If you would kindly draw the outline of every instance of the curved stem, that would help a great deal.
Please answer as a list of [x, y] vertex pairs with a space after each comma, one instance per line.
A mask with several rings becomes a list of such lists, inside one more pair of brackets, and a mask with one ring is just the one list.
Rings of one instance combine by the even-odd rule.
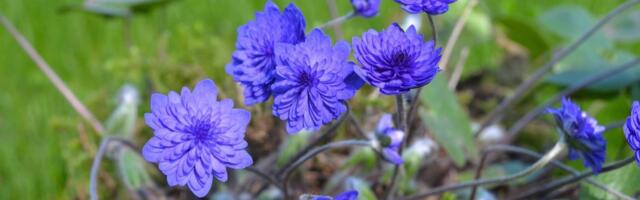
[[289, 199], [288, 188], [288, 179], [290, 178], [291, 172], [302, 164], [306, 161], [312, 158], [318, 154], [328, 150], [352, 146], [369, 146], [371, 145], [370, 141], [362, 140], [343, 140], [345, 141], [340, 141], [327, 144], [313, 149], [303, 156], [294, 162], [286, 168], [285, 167], [283, 171], [282, 186], [285, 199]]
[[511, 141], [520, 131], [524, 126], [540, 114], [544, 112], [545, 109], [561, 99], [561, 98], [570, 94], [580, 89], [603, 80], [621, 72], [625, 71], [630, 68], [640, 64], [640, 57], [626, 63], [594, 75], [580, 82], [569, 87], [562, 91], [552, 98], [548, 100], [541, 105], [527, 113], [526, 115], [521, 118], [508, 130], [506, 140]]
[[[534, 158], [540, 158], [543, 156], [533, 151], [520, 147], [508, 145], [502, 145], [498, 145], [492, 146], [486, 149], [486, 152], [493, 152], [502, 151], [515, 153], [528, 156]], [[585, 181], [590, 184], [621, 199], [628, 200], [633, 200], [634, 198], [624, 194], [614, 189], [610, 188], [603, 184], [591, 178], [586, 178]], [[551, 160], [550, 164], [574, 175], [579, 175], [579, 171], [556, 160]]]
[[327, 27], [332, 26], [338, 25], [356, 16], [356, 13], [352, 11], [344, 15], [339, 17], [331, 20], [327, 22], [324, 24], [318, 26], [315, 28], [322, 29], [323, 29]]
[[503, 177], [471, 181], [463, 183], [447, 186], [440, 187], [426, 192], [407, 197], [401, 200], [412, 200], [421, 199], [433, 195], [439, 194], [448, 191], [456, 190], [483, 185], [492, 184], [498, 184], [503, 183], [523, 177], [532, 173], [544, 167], [545, 166], [562, 152], [566, 148], [566, 144], [562, 136], [560, 139], [552, 149], [535, 163], [531, 166], [517, 173]]
[[362, 128], [353, 115], [350, 114], [349, 117], [349, 119], [351, 123], [355, 128], [358, 133], [361, 137], [365, 138], [369, 137], [367, 135]]
[[90, 187], [89, 185], [90, 199], [93, 200], [98, 200], [97, 183], [97, 178], [101, 162], [103, 157], [105, 153], [108, 149], [109, 142], [118, 142], [122, 144], [126, 147], [131, 149], [135, 152], [139, 153], [140, 152], [130, 141], [115, 137], [105, 136], [102, 141], [93, 161], [90, 172]]
[[588, 170], [580, 173], [576, 175], [570, 175], [558, 180], [542, 186], [535, 189], [527, 192], [515, 198], [516, 199], [521, 199], [525, 198], [541, 193], [553, 190], [565, 185], [575, 182], [596, 174], [603, 174], [610, 171], [620, 168], [635, 161], [635, 157], [632, 156], [625, 159], [614, 162], [604, 166], [601, 171], [595, 172], [592, 170]]
[[300, 151], [295, 155], [276, 173], [276, 177], [280, 177], [286, 169], [292, 165], [294, 161], [298, 160], [301, 157], [314, 147], [318, 146], [319, 144], [323, 142], [331, 139], [335, 134], [337, 129], [345, 120], [350, 114], [350, 107], [348, 103], [344, 102], [346, 107], [346, 111], [342, 113], [342, 114], [339, 119], [335, 122], [321, 134], [318, 138], [314, 140], [310, 143], [303, 149]]
[[554, 65], [571, 53], [579, 46], [585, 42], [589, 38], [600, 28], [614, 17], [618, 15], [623, 11], [639, 3], [640, 3], [640, 0], [629, 0], [616, 8], [599, 21], [585, 33], [580, 36], [577, 40], [567, 47], [558, 52], [550, 61], [536, 71], [533, 75], [520, 85], [518, 86], [513, 94], [507, 97], [492, 111], [487, 115], [486, 120], [481, 125], [474, 135], [477, 137], [487, 127], [502, 119], [504, 111], [505, 111], [514, 103], [524, 96], [524, 95], [538, 80], [542, 78], [544, 74], [552, 69]]
[[97, 183], [97, 178], [99, 167], [103, 157], [106, 150], [106, 148], [109, 142], [109, 138], [104, 138], [102, 141], [100, 146], [94, 158], [91, 169], [90, 174], [90, 187], [89, 185], [90, 199], [93, 200], [98, 200]]
[[[402, 95], [396, 95], [396, 99], [397, 111], [396, 115], [397, 119], [396, 124], [397, 128], [405, 132], [406, 133], [407, 131], [405, 119], [404, 106], [404, 99]], [[384, 200], [386, 200], [393, 196], [395, 188], [395, 184], [397, 181], [400, 167], [398, 166], [400, 165], [394, 165], [392, 176], [390, 181], [389, 188], [384, 196]], [[401, 145], [398, 152], [401, 156], [403, 149], [404, 145]], [[407, 141], [403, 141], [404, 144]]]
[[282, 187], [275, 178], [272, 177], [265, 173], [254, 167], [248, 167], [244, 169], [255, 174], [269, 182], [271, 184], [278, 188], [279, 190], [283, 191], [283, 189]]

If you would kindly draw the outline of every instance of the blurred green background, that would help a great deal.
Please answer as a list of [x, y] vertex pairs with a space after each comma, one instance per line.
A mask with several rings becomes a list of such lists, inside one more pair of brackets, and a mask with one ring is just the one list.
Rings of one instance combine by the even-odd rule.
[[[236, 86], [223, 71], [233, 49], [237, 27], [252, 19], [255, 11], [263, 10], [264, 1], [236, 0], [178, 0], [133, 16], [128, 26], [130, 37], [128, 46], [125, 20], [117, 17], [105, 17], [83, 11], [63, 10], [71, 5], [83, 5], [81, 0], [0, 0], [0, 13], [13, 22], [75, 93], [100, 120], [104, 121], [117, 106], [116, 95], [119, 88], [126, 83], [134, 84], [142, 93], [142, 103], [135, 128], [138, 145], [151, 135], [140, 116], [149, 109], [147, 100], [151, 91], [165, 92], [188, 86], [205, 77], [212, 77], [221, 88], [222, 96], [237, 99]], [[88, 195], [88, 179], [91, 160], [99, 142], [99, 137], [74, 111], [3, 28], [0, 33], [0, 199], [86, 199]], [[473, 119], [479, 119], [528, 74], [547, 61], [556, 50], [574, 39], [601, 17], [620, 4], [623, 0], [547, 0], [525, 1], [481, 0], [471, 17], [453, 53], [449, 68], [455, 65], [461, 48], [470, 47], [470, 53], [458, 92], [458, 97]], [[547, 83], [537, 87], [512, 115], [518, 116], [542, 102], [581, 76], [570, 73], [577, 69], [581, 72], [591, 73], [640, 55], [640, 10], [636, 7], [603, 29], [578, 51], [555, 68]], [[618, 81], [597, 86], [574, 97], [604, 124], [621, 120], [627, 115], [631, 100], [639, 95], [638, 80], [640, 71], [636, 70]], [[356, 18], [343, 24], [341, 28], [346, 41], [370, 28], [380, 30], [395, 21], [402, 22], [404, 14], [393, 0], [382, 0], [381, 14], [373, 19]], [[308, 30], [331, 19], [326, 1], [299, 0], [294, 2], [305, 14]], [[460, 0], [452, 5], [452, 12], [436, 17], [440, 35], [439, 44], [445, 42], [466, 1]], [[611, 161], [627, 150], [619, 130], [608, 136]], [[337, 0], [338, 12], [343, 15], [351, 10], [348, 0]], [[522, 144], [539, 148], [544, 141], [528, 138], [525, 133]], [[538, 132], [543, 129], [549, 136], [554, 134], [547, 125], [542, 129], [534, 124], [524, 132]], [[362, 103], [358, 107], [367, 107], [366, 94], [361, 94], [353, 101]], [[431, 35], [425, 20], [422, 31], [425, 35]], [[288, 1], [275, 1], [282, 9]], [[117, 177], [112, 185], [103, 187], [118, 187]], [[335, 31], [331, 29], [327, 31], [335, 36]]]

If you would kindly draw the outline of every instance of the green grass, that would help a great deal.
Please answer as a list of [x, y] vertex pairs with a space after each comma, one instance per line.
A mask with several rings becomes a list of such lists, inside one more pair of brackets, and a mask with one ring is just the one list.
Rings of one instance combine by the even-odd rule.
[[[59, 13], [56, 8], [79, 1], [73, 0], [0, 0], [0, 12], [13, 22], [75, 93], [100, 120], [105, 120], [114, 106], [113, 98], [120, 86], [129, 81], [141, 88], [145, 98], [152, 88], [165, 92], [170, 89], [175, 90], [184, 85], [190, 85], [201, 77], [212, 77], [224, 90], [223, 95], [235, 97], [234, 87], [223, 71], [233, 49], [236, 27], [253, 18], [253, 12], [262, 9], [263, 3], [259, 1], [201, 0], [179, 1], [145, 15], [134, 17], [132, 24], [133, 49], [127, 50], [124, 40], [123, 20], [117, 19], [108, 19], [85, 13]], [[79, 196], [85, 198], [88, 184], [88, 169], [92, 156], [85, 152], [80, 144], [78, 126], [83, 122], [3, 28], [0, 33], [0, 199], [67, 199]], [[347, 39], [369, 28], [381, 29], [393, 21], [400, 21], [402, 14], [397, 5], [390, 0], [383, 0], [382, 15], [371, 20], [355, 19], [347, 22], [343, 27]], [[530, 17], [557, 2], [549, 0], [539, 3], [527, 1], [531, 7], [509, 1], [487, 0], [485, 5], [480, 6], [481, 10], [495, 9], [500, 15], [516, 15], [522, 17]], [[299, 0], [295, 3], [301, 8], [307, 19], [308, 27], [319, 25], [330, 18], [324, 1]], [[600, 15], [614, 7], [616, 3], [582, 0], [583, 5]], [[98, 140], [88, 125], [84, 124], [94, 149]], [[346, 13], [351, 9], [346, 0], [339, 0], [340, 12]], [[453, 20], [446, 19], [442, 24], [452, 25]], [[281, 8], [285, 6], [285, 1], [277, 1]], [[148, 109], [144, 103], [141, 113]], [[148, 132], [137, 133], [148, 137]], [[517, 12], [522, 8], [528, 8], [523, 12]], [[458, 2], [456, 10], [463, 5]]]

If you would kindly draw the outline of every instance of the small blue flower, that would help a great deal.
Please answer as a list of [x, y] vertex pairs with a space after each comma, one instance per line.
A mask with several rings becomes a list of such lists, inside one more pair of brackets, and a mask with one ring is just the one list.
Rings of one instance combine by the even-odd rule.
[[580, 107], [567, 98], [563, 98], [562, 103], [562, 107], [558, 109], [548, 108], [547, 111], [554, 116], [560, 130], [566, 137], [569, 147], [569, 159], [575, 159], [582, 157], [584, 160], [584, 165], [590, 168], [595, 172], [599, 172], [605, 159], [606, 152], [606, 142], [602, 135], [605, 128], [597, 124], [597, 121], [581, 110]]
[[640, 166], [640, 102], [634, 100], [632, 107], [631, 114], [627, 119], [624, 128], [625, 137], [630, 147], [635, 153], [635, 158], [637, 162], [638, 166]]
[[238, 34], [235, 46], [236, 50], [232, 55], [232, 61], [226, 67], [226, 73], [231, 76], [244, 87], [244, 101], [247, 106], [266, 101], [272, 93], [270, 88], [274, 81], [275, 67], [276, 66], [274, 48], [276, 43], [281, 43], [296, 44], [304, 40], [305, 34], [305, 20], [303, 15], [299, 9], [292, 3], [281, 14], [278, 7], [272, 1], [267, 1], [264, 11], [255, 13], [255, 20], [249, 22], [245, 25], [241, 26], [237, 29]]
[[416, 14], [421, 12], [425, 12], [431, 15], [439, 15], [445, 13], [449, 10], [449, 4], [453, 3], [457, 0], [394, 0], [402, 5], [402, 9], [409, 13]]
[[351, 4], [353, 5], [354, 11], [357, 14], [363, 17], [368, 18], [375, 16], [378, 14], [380, 4], [380, 0], [351, 0]]
[[184, 86], [180, 94], [172, 91], [165, 95], [156, 93], [152, 95], [150, 104], [152, 112], [144, 114], [146, 124], [153, 129], [154, 135], [144, 146], [142, 150], [143, 157], [149, 162], [158, 163], [160, 169], [167, 177], [168, 185], [173, 186], [180, 185], [189, 187], [196, 196], [203, 197], [209, 192], [214, 177], [224, 183], [227, 179], [227, 172], [226, 168], [241, 169], [251, 165], [253, 161], [246, 149], [247, 143], [244, 139], [246, 128], [250, 120], [250, 113], [245, 110], [233, 108], [233, 100], [227, 99], [217, 102], [217, 89], [213, 81], [207, 79], [198, 83], [192, 92]]
[[314, 29], [304, 42], [295, 45], [283, 43], [277, 43], [275, 51], [277, 65], [276, 70], [276, 81], [271, 88], [274, 96], [273, 114], [281, 119], [287, 121], [287, 133], [296, 133], [303, 129], [317, 129], [337, 118], [346, 110], [345, 101], [353, 97], [357, 90], [363, 85], [363, 81], [353, 72], [354, 64], [348, 60], [350, 49], [348, 44], [342, 40], [332, 47], [331, 39], [318, 29]]
[[357, 200], [358, 196], [358, 192], [355, 190], [348, 190], [332, 198], [328, 196], [316, 196], [311, 199], [313, 200]]
[[363, 67], [357, 67], [355, 71], [368, 83], [373, 86], [379, 88], [381, 93], [388, 95], [404, 94], [414, 88], [421, 87], [431, 82], [440, 69], [437, 65], [441, 57], [441, 48], [434, 49], [434, 41], [424, 42], [423, 36], [417, 33], [413, 25], [409, 27], [406, 32], [402, 30], [398, 24], [394, 23], [385, 30], [381, 32], [370, 30], [362, 35], [362, 38], [354, 37], [352, 42], [354, 47], [355, 57]]
[[382, 155], [384, 159], [394, 164], [399, 165], [403, 163], [403, 158], [399, 155], [398, 151], [403, 140], [404, 136], [404, 132], [400, 130], [395, 129], [393, 125], [392, 118], [392, 114], [384, 114], [380, 119], [377, 125], [375, 134], [378, 141], [382, 148]]

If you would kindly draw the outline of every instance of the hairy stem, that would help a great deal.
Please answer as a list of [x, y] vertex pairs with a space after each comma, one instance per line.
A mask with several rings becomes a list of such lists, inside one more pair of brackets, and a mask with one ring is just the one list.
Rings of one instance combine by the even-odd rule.
[[521, 99], [524, 95], [538, 80], [542, 78], [544, 74], [552, 69], [554, 65], [574, 51], [576, 49], [595, 33], [600, 28], [614, 17], [618, 15], [623, 11], [639, 3], [640, 3], [640, 0], [629, 0], [616, 8], [599, 21], [586, 32], [582, 34], [579, 38], [567, 47], [558, 52], [550, 61], [540, 68], [529, 78], [516, 88], [515, 92], [507, 97], [493, 110], [488, 114], [485, 121], [481, 125], [474, 135], [477, 137], [487, 127], [502, 119], [504, 113], [512, 104]]
[[133, 145], [133, 144], [126, 140], [118, 138], [107, 136], [103, 138], [99, 148], [95, 156], [91, 167], [90, 174], [90, 181], [89, 185], [90, 199], [93, 200], [98, 200], [97, 181], [98, 174], [101, 162], [103, 158], [105, 153], [108, 149], [109, 142], [118, 142], [124, 146], [131, 149], [135, 152], [140, 152]]
[[351, 11], [345, 15], [338, 17], [327, 22], [323, 24], [316, 27], [316, 28], [320, 29], [324, 29], [331, 26], [335, 26], [341, 24], [346, 21], [356, 16], [355, 12]]
[[531, 166], [517, 173], [503, 177], [477, 180], [462, 183], [448, 186], [439, 187], [429, 191], [410, 196], [409, 197], [401, 198], [403, 200], [413, 200], [422, 199], [432, 195], [434, 195], [449, 191], [457, 190], [466, 188], [490, 184], [499, 184], [514, 180], [523, 177], [532, 173], [544, 167], [545, 166], [562, 152], [566, 148], [566, 144], [562, 136], [560, 139], [552, 149], [535, 163]]
[[[396, 113], [397, 117], [396, 125], [398, 129], [404, 131], [405, 133], [407, 132], [404, 109], [404, 100], [402, 95], [396, 95], [396, 101], [397, 109]], [[384, 200], [386, 200], [392, 197], [395, 191], [395, 185], [397, 181], [399, 173], [400, 167], [399, 165], [394, 165], [392, 176], [390, 181], [389, 188], [384, 196]], [[402, 150], [403, 152], [404, 145], [400, 145], [402, 146], [399, 149], [399, 154], [402, 155]], [[406, 139], [405, 137], [403, 142], [404, 143], [406, 143]]]
[[272, 185], [283, 191], [282, 185], [278, 183], [278, 181], [274, 178], [264, 172], [260, 171], [258, 168], [252, 167], [248, 167], [244, 169], [255, 174], [267, 181]]
[[570, 175], [553, 182], [546, 184], [541, 187], [534, 188], [534, 189], [523, 194], [514, 199], [525, 199], [532, 196], [559, 188], [565, 185], [570, 184], [591, 176], [595, 174], [603, 174], [610, 171], [620, 168], [635, 161], [635, 157], [631, 156], [623, 160], [620, 160], [610, 164], [603, 166], [602, 170], [597, 173], [591, 170], [584, 171], [576, 175]]
[[[515, 153], [538, 159], [542, 157], [542, 155], [530, 150], [523, 148], [515, 146], [507, 145], [501, 145], [499, 144], [494, 146], [488, 147], [485, 152], [487, 153], [492, 152], [502, 151]], [[594, 179], [590, 178], [586, 178], [585, 181], [590, 184], [596, 187], [621, 199], [628, 200], [633, 200], [634, 198], [624, 194], [614, 189], [610, 188]], [[574, 175], [579, 175], [580, 173], [579, 171], [558, 161], [554, 160], [550, 162], [550, 164]]]
[[366, 140], [345, 140], [343, 141], [333, 142], [313, 149], [284, 169], [283, 173], [282, 184], [283, 191], [285, 199], [290, 199], [288, 188], [288, 180], [293, 170], [297, 168], [304, 163], [304, 162], [325, 151], [333, 149], [354, 146], [371, 146], [371, 142]]
[[349, 117], [350, 113], [350, 107], [348, 103], [344, 102], [346, 107], [346, 111], [342, 113], [339, 119], [336, 121], [328, 128], [316, 139], [314, 140], [290, 159], [275, 175], [280, 178], [284, 171], [297, 160], [311, 150], [312, 148], [317, 146], [323, 142], [330, 140], [335, 134], [337, 129], [345, 120], [345, 119]]

